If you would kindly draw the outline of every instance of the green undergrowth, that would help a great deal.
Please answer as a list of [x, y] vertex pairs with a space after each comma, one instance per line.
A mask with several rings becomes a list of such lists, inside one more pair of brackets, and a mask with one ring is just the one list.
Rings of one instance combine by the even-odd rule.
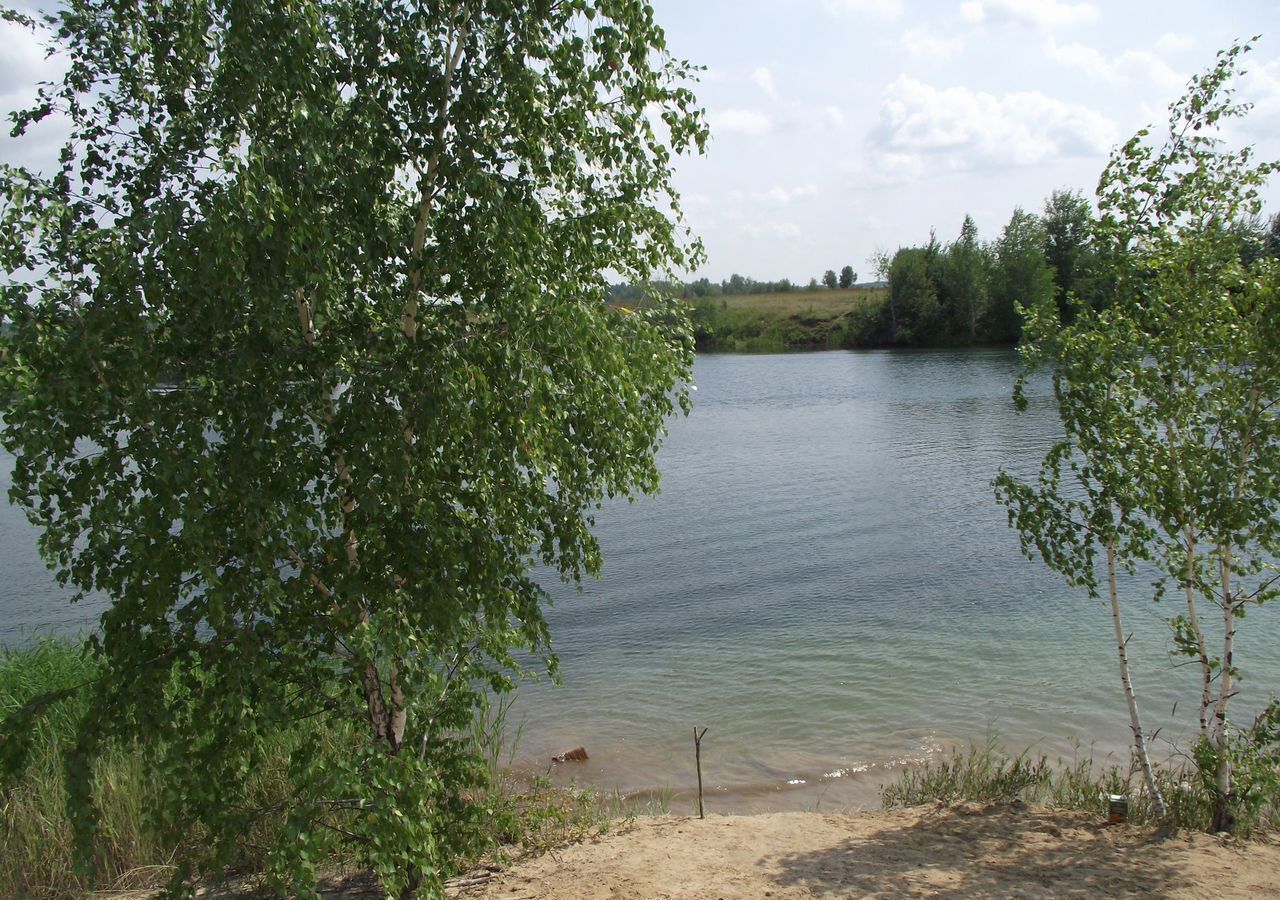
[[[30, 726], [27, 761], [15, 778], [0, 781], [0, 898], [81, 898], [93, 891], [149, 890], [166, 885], [180, 860], [207, 839], [197, 828], [159, 828], [148, 815], [165, 786], [147, 767], [144, 747], [114, 746], [97, 763], [93, 779], [101, 824], [89, 871], [76, 866], [64, 768], [81, 718], [88, 712], [85, 698], [73, 689], [94, 680], [97, 665], [69, 641], [45, 640], [23, 649], [0, 649], [0, 722], [35, 698], [56, 691], [71, 690], [70, 697], [50, 705]], [[481, 858], [454, 860], [447, 875], [462, 874], [482, 859], [500, 863], [606, 833], [637, 814], [654, 810], [620, 795], [553, 783], [548, 777], [517, 777], [508, 770], [517, 736], [506, 731], [505, 720], [509, 704], [498, 701], [473, 725], [475, 747], [486, 759], [491, 775], [483, 795], [472, 798], [488, 817], [489, 844]], [[318, 741], [338, 754], [351, 742], [330, 730], [303, 724], [292, 730], [267, 736], [266, 764], [239, 785], [228, 785], [244, 803], [262, 811], [253, 829], [239, 842], [240, 853], [224, 874], [230, 878], [252, 880], [267, 867], [267, 851], [283, 827], [293, 792], [288, 767], [291, 750], [301, 741]], [[336, 874], [364, 869], [360, 849], [335, 833], [327, 846], [324, 868]], [[17, 749], [7, 727], [0, 729], [0, 760]]]
[[[1034, 755], [1030, 749], [1013, 755], [991, 742], [956, 751], [944, 759], [904, 770], [897, 781], [880, 789], [884, 807], [901, 807], [940, 803], [1021, 801], [1061, 809], [1082, 811], [1102, 817], [1108, 816], [1110, 794], [1128, 798], [1128, 821], [1138, 825], [1161, 824], [1136, 768], [1100, 764], [1090, 753], [1052, 760], [1046, 755]], [[1193, 831], [1208, 831], [1213, 818], [1213, 795], [1195, 765], [1174, 759], [1157, 768], [1157, 779], [1166, 801], [1169, 827]], [[1280, 830], [1280, 789], [1273, 783], [1238, 806], [1236, 834], [1246, 837]]]
[[[72, 822], [76, 814], [68, 804], [66, 768], [81, 719], [90, 713], [82, 687], [95, 680], [98, 665], [70, 642], [49, 639], [26, 648], [0, 650], [0, 722], [8, 718], [32, 700], [53, 692], [67, 691], [69, 696], [48, 705], [24, 732], [10, 721], [0, 730], [0, 759], [11, 763], [23, 736], [29, 749], [25, 762], [12, 777], [0, 781], [0, 838], [6, 851], [0, 855], [0, 897], [46, 898], [83, 896], [92, 890], [148, 889], [166, 884], [183, 856], [204, 844], [207, 836], [195, 827], [165, 827], [150, 816], [166, 786], [148, 769], [146, 748], [133, 744], [111, 745], [95, 763], [92, 782], [99, 823], [89, 866], [77, 865]], [[229, 876], [261, 870], [271, 839], [283, 825], [292, 792], [288, 765], [293, 748], [303, 741], [318, 741], [337, 752], [342, 743], [339, 735], [301, 726], [266, 736], [266, 763], [238, 784], [225, 786], [243, 803], [262, 812], [240, 840], [238, 856], [231, 861]], [[345, 856], [337, 835], [327, 849], [337, 863]]]

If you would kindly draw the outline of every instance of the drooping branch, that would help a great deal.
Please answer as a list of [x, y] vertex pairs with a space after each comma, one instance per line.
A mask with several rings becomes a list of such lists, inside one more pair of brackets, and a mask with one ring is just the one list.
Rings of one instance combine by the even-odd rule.
[[[478, 644], [472, 644], [457, 653], [451, 663], [445, 675], [445, 684], [436, 703], [437, 707], [444, 702], [453, 683], [461, 667], [468, 657], [478, 648]], [[427, 722], [422, 735], [419, 757], [425, 759], [429, 745], [429, 739], [437, 716], [434, 712]]]

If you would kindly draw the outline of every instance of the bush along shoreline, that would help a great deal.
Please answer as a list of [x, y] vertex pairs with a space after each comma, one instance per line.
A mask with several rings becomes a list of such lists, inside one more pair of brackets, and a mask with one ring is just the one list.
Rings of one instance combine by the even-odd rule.
[[[89, 713], [86, 686], [98, 675], [98, 663], [70, 640], [45, 639], [27, 648], [0, 650], [0, 716], [9, 724], [42, 698], [57, 696], [31, 724], [25, 763], [0, 782], [0, 827], [6, 851], [0, 855], [0, 897], [71, 898], [97, 890], [151, 890], [168, 884], [185, 855], [207, 838], [189, 821], [157, 820], [150, 814], [169, 785], [144, 760], [155, 748], [115, 745], [94, 762], [98, 835], [88, 868], [76, 863], [75, 838], [88, 808], [65, 800], [66, 768], [81, 763], [71, 753], [81, 718]], [[472, 801], [485, 820], [476, 831], [486, 837], [453, 857], [442, 876], [447, 879], [609, 832], [616, 822], [643, 813], [669, 813], [669, 809], [583, 786], [557, 787], [545, 778], [517, 778], [506, 767], [514, 755], [504, 702], [495, 702], [476, 718], [466, 738], [486, 764]], [[1139, 826], [1159, 824], [1135, 768], [1100, 767], [1089, 754], [1051, 761], [1028, 750], [1015, 755], [991, 740], [906, 772], [880, 790], [885, 808], [938, 804], [1021, 801], [1107, 817], [1110, 796], [1128, 798], [1128, 821]], [[290, 758], [299, 741], [318, 742], [330, 753], [343, 753], [348, 739], [327, 729], [297, 725], [290, 731], [263, 735], [260, 762], [239, 784], [219, 785], [255, 812], [234, 858], [224, 861], [223, 876], [282, 891], [263, 874], [271, 867], [267, 849], [289, 825], [287, 813], [292, 795]], [[1259, 838], [1280, 828], [1280, 706], [1277, 702], [1259, 718], [1240, 746], [1235, 834]], [[1211, 826], [1214, 799], [1212, 766], [1201, 771], [1180, 756], [1158, 768], [1168, 804], [1167, 828], [1203, 831]], [[335, 829], [326, 841], [317, 870], [337, 874], [368, 870], [364, 848]], [[20, 748], [0, 743], [0, 758], [12, 764]]]
[[[88, 686], [101, 674], [100, 663], [69, 639], [47, 638], [25, 648], [0, 648], [0, 718], [8, 735], [19, 735], [18, 719], [25, 716], [27, 739], [20, 748], [11, 737], [0, 742], [0, 829], [4, 849], [0, 856], [0, 896], [42, 900], [85, 896], [94, 891], [160, 890], [208, 838], [191, 820], [155, 818], [162, 794], [173, 789], [146, 759], [159, 750], [135, 744], [112, 746], [93, 762], [94, 809], [66, 797], [67, 769], [83, 763], [72, 753], [83, 717], [90, 715]], [[548, 778], [518, 778], [501, 767], [514, 751], [505, 729], [505, 704], [497, 701], [476, 717], [468, 734], [461, 735], [486, 762], [471, 800], [483, 818], [475, 832], [483, 837], [449, 860], [442, 877], [457, 877], [483, 862], [499, 864], [607, 832], [613, 822], [636, 814], [637, 809], [623, 797], [576, 786], [554, 786]], [[299, 724], [288, 730], [262, 735], [259, 762], [239, 783], [217, 785], [252, 814], [235, 856], [224, 861], [222, 872], [227, 879], [249, 880], [267, 891], [285, 892], [264, 875], [271, 867], [269, 849], [291, 827], [287, 813], [295, 796], [290, 761], [299, 742], [318, 743], [327, 754], [349, 753], [350, 738], [324, 727]], [[323, 844], [316, 869], [333, 875], [370, 869], [364, 846], [334, 829]], [[88, 865], [76, 862], [76, 837], [92, 816], [98, 827]]]

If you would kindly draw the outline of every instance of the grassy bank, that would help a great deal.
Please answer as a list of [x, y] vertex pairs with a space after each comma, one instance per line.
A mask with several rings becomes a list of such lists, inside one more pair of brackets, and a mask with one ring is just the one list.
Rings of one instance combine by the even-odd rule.
[[[165, 785], [147, 765], [147, 748], [135, 745], [111, 747], [97, 765], [92, 776], [100, 827], [89, 869], [76, 867], [73, 821], [84, 816], [83, 808], [68, 807], [65, 771], [81, 717], [88, 713], [88, 699], [74, 688], [93, 682], [97, 666], [68, 642], [49, 640], [21, 650], [0, 650], [0, 721], [33, 699], [54, 691], [73, 690], [70, 697], [53, 705], [31, 726], [28, 762], [14, 779], [0, 784], [0, 898], [81, 898], [93, 890], [128, 890], [158, 888], [167, 883], [188, 851], [204, 844], [206, 836], [190, 825], [156, 823], [149, 814]], [[620, 797], [601, 796], [594, 791], [553, 786], [547, 779], [513, 779], [498, 768], [511, 752], [502, 742], [502, 706], [497, 705], [495, 714], [475, 723], [473, 738], [490, 763], [491, 779], [481, 806], [490, 811], [488, 852], [502, 859], [540, 851], [605, 831], [613, 820], [630, 813]], [[265, 871], [268, 862], [264, 849], [286, 824], [284, 817], [294, 793], [288, 767], [291, 751], [302, 741], [318, 741], [340, 754], [350, 742], [319, 728], [301, 725], [292, 730], [267, 736], [267, 764], [227, 791], [238, 791], [237, 801], [261, 812], [253, 829], [237, 842], [238, 856], [227, 861], [226, 875], [239, 877]], [[323, 869], [336, 872], [363, 868], [360, 850], [334, 834]], [[0, 761], [16, 754], [12, 739], [0, 736]], [[476, 860], [457, 859], [452, 871], [465, 872]]]
[[704, 298], [690, 301], [699, 350], [707, 351], [774, 352], [793, 350], [834, 349], [876, 346], [883, 342], [888, 292], [882, 288], [854, 288], [845, 290], [796, 291], [781, 293]]

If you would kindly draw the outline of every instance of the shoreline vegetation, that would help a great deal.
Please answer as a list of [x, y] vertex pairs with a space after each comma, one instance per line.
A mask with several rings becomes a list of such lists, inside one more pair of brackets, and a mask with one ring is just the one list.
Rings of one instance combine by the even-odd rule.
[[[196, 851], [208, 837], [193, 821], [174, 819], [157, 828], [147, 813], [160, 803], [164, 779], [149, 763], [163, 748], [118, 742], [103, 750], [92, 763], [98, 834], [89, 870], [76, 863], [75, 832], [86, 812], [67, 796], [67, 770], [84, 764], [72, 751], [90, 703], [89, 685], [101, 675], [100, 665], [68, 639], [46, 638], [24, 648], [0, 648], [0, 720], [8, 720], [47, 699], [45, 715], [31, 721], [25, 735], [29, 750], [25, 767], [0, 796], [0, 897], [40, 899], [80, 897], [97, 891], [148, 892], [164, 889], [184, 857]], [[504, 707], [499, 703], [475, 719], [469, 734], [462, 735], [484, 759], [486, 771], [474, 798], [491, 844], [483, 849], [486, 861], [502, 863], [606, 832], [619, 819], [660, 808], [585, 788], [556, 786], [547, 778], [517, 778], [502, 768]], [[259, 735], [259, 763], [237, 784], [220, 786], [255, 814], [223, 871], [228, 880], [245, 880], [267, 887], [268, 849], [289, 827], [285, 810], [295, 790], [291, 759], [301, 741], [318, 742], [328, 754], [341, 754], [350, 738], [322, 726], [303, 723]], [[333, 872], [365, 871], [369, 865], [336, 832], [323, 848], [321, 869]], [[477, 862], [478, 856], [454, 859], [441, 875], [455, 878]], [[24, 752], [12, 738], [0, 739], [0, 758]]]
[[[57, 169], [1, 168], [0, 321], [8, 331], [0, 380], [3, 445], [16, 459], [9, 496], [41, 531], [41, 551], [61, 583], [113, 598], [95, 637], [0, 651], [0, 896], [56, 898], [121, 887], [188, 897], [197, 885], [238, 879], [276, 895], [318, 897], [317, 880], [330, 871], [372, 872], [386, 897], [439, 897], [474, 871], [603, 833], [637, 811], [624, 797], [509, 775], [500, 696], [516, 687], [525, 653], [556, 668], [537, 563], [571, 584], [602, 571], [593, 508], [657, 492], [664, 422], [691, 407], [693, 351], [1017, 344], [1030, 365], [1050, 368], [1064, 433], [1030, 483], [1003, 473], [993, 484], [1026, 553], [1086, 593], [1109, 598], [1136, 762], [1111, 771], [982, 745], [906, 773], [882, 792], [889, 829], [814, 816], [826, 834], [774, 831], [767, 860], [706, 841], [714, 866], [770, 875], [781, 896], [944, 890], [974, 896], [1018, 894], [1053, 870], [1078, 894], [1280, 893], [1280, 699], [1244, 729], [1227, 712], [1248, 667], [1235, 642], [1246, 609], [1280, 597], [1280, 353], [1280, 218], [1262, 223], [1261, 186], [1280, 165], [1218, 147], [1217, 128], [1246, 112], [1229, 85], [1249, 44], [1235, 43], [1172, 106], [1164, 144], [1144, 129], [1110, 154], [1094, 207], [1077, 192], [1056, 191], [1039, 215], [1018, 209], [990, 242], [966, 215], [955, 238], [875, 254], [876, 289], [859, 293], [851, 265], [795, 292], [789, 282], [661, 283], [708, 260], [680, 212], [674, 161], [706, 152], [711, 126], [691, 87], [700, 67], [673, 55], [649, 5], [582, 1], [521, 11], [485, 4], [181, 4], [158, 0], [115, 7], [71, 0], [43, 23], [6, 8], [0, 18], [35, 35], [67, 65], [14, 120], [13, 138], [56, 113], [67, 123]], [[1153, 764], [1129, 674], [1116, 578], [1146, 562], [1161, 567], [1154, 597], [1185, 596], [1171, 640], [1201, 674], [1200, 735], [1189, 759]], [[1194, 871], [1168, 850], [1185, 831], [1259, 836], [1260, 877], [1232, 856]], [[671, 872], [652, 848], [616, 858], [622, 895], [666, 895]], [[1069, 852], [1023, 854], [1017, 891], [997, 876], [1005, 857], [1069, 832]], [[1099, 848], [1122, 855], [1126, 879], [1079, 881]], [[1101, 815], [1126, 797], [1128, 827], [1103, 837]], [[1030, 803], [1064, 811], [1055, 820], [1023, 815]], [[1184, 841], [1211, 853], [1221, 839], [1196, 833]], [[867, 882], [849, 864], [881, 866]], [[156, 391], [171, 378], [196, 389]]]
[[700, 298], [690, 302], [690, 316], [694, 326], [696, 347], [699, 352], [789, 352], [884, 347], [880, 338], [881, 324], [887, 315], [888, 289], [883, 287], [855, 287], [846, 289]]
[[[96, 678], [95, 664], [67, 639], [46, 639], [25, 648], [0, 650], [0, 717], [8, 717], [37, 697], [62, 696], [28, 733], [32, 751], [23, 775], [0, 799], [0, 828], [7, 852], [0, 856], [0, 896], [51, 898], [81, 896], [90, 891], [151, 891], [163, 887], [182, 855], [205, 838], [197, 826], [175, 820], [162, 833], [147, 822], [146, 811], [164, 788], [144, 763], [159, 748], [113, 746], [93, 763], [101, 834], [90, 872], [75, 866], [73, 817], [65, 800], [65, 768], [80, 762], [67, 756], [90, 696], [82, 687]], [[476, 854], [454, 859], [443, 876], [460, 884], [482, 884], [517, 861], [633, 826], [637, 817], [686, 812], [661, 795], [634, 796], [603, 792], [589, 785], [555, 786], [546, 778], [515, 778], [504, 765], [514, 754], [504, 738], [504, 707], [500, 702], [475, 720], [469, 738], [489, 769], [476, 798], [492, 842]], [[1129, 801], [1128, 822], [1136, 829], [1155, 829], [1158, 820], [1135, 769], [1097, 766], [1091, 757], [1056, 761], [1030, 752], [1010, 753], [990, 740], [905, 772], [880, 790], [884, 810], [948, 809], [967, 804], [994, 804], [1002, 809], [1033, 807], [1095, 825], [1107, 821], [1110, 795], [1125, 795]], [[302, 725], [288, 731], [262, 735], [261, 762], [235, 790], [259, 813], [225, 872], [227, 879], [256, 885], [265, 866], [260, 852], [287, 823], [277, 812], [291, 792], [290, 749], [305, 739], [340, 748], [343, 736]], [[1166, 833], [1205, 831], [1212, 814], [1212, 790], [1193, 770], [1172, 760], [1159, 769], [1169, 807]], [[1239, 823], [1236, 836], [1266, 840], [1280, 824], [1280, 791], [1275, 790], [1252, 805], [1250, 818]], [[361, 857], [335, 837], [319, 869], [336, 873], [359, 873], [366, 868]], [[18, 750], [0, 743], [0, 754]], [[474, 880], [478, 865], [488, 874]]]
[[[833, 269], [803, 287], [787, 279], [763, 281], [737, 274], [717, 283], [705, 277], [689, 282], [665, 281], [613, 284], [609, 290], [610, 305], [630, 309], [659, 306], [664, 299], [678, 299], [687, 306], [698, 352], [782, 352], [844, 349], [943, 348], [1019, 345], [1030, 314], [1060, 329], [1111, 306], [1118, 300], [1106, 248], [1096, 237], [1102, 226], [1096, 210], [1080, 191], [1054, 190], [1038, 214], [1017, 207], [997, 237], [983, 241], [971, 216], [965, 216], [956, 239], [945, 243], [932, 231], [926, 243], [878, 251], [871, 260], [878, 280], [858, 282], [848, 265], [838, 279]], [[1238, 213], [1227, 219], [1224, 238], [1243, 267], [1280, 259], [1280, 214]]]

